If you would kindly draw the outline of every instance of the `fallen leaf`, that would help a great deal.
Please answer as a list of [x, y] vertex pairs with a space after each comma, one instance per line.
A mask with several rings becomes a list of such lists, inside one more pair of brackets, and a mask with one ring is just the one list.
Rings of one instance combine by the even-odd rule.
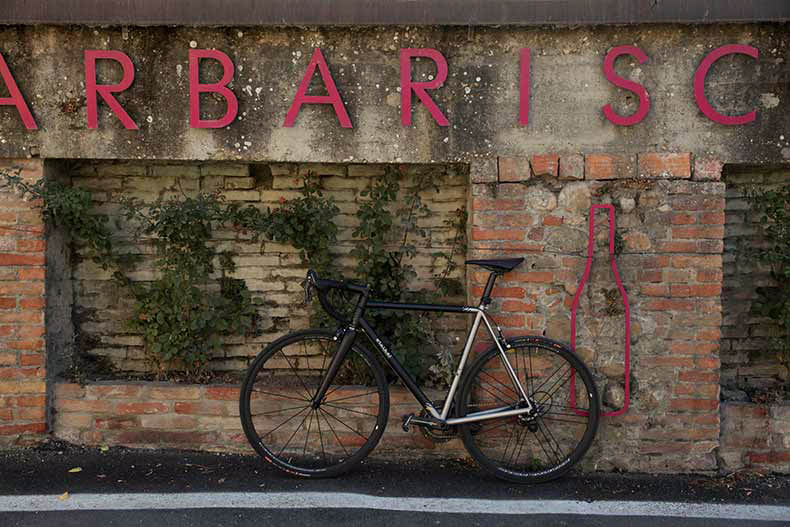
[[80, 467], [76, 467], [71, 469], [67, 472], [72, 473], [78, 473], [82, 471], [82, 468]]
[[67, 491], [62, 494], [63, 495], [58, 496], [58, 498], [60, 501], [64, 501], [69, 499], [70, 495], [68, 491]]
[[102, 452], [106, 452], [109, 451], [109, 446], [104, 445], [100, 447], [100, 451]]

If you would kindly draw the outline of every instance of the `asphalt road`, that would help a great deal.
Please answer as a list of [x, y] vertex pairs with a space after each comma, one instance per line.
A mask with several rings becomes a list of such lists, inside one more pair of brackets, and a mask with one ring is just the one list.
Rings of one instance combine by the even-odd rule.
[[[101, 450], [51, 443], [41, 448], [0, 453], [0, 526], [67, 526], [103, 525], [112, 526], [153, 525], [165, 522], [167, 526], [299, 525], [307, 527], [371, 524], [473, 526], [478, 525], [656, 526], [790, 525], [790, 477], [734, 475], [724, 478], [605, 474], [573, 475], [542, 486], [517, 486], [490, 478], [473, 465], [449, 461], [421, 463], [369, 461], [350, 475], [330, 480], [304, 480], [287, 477], [254, 457], [173, 451]], [[773, 521], [757, 521], [754, 517], [769, 518]]]

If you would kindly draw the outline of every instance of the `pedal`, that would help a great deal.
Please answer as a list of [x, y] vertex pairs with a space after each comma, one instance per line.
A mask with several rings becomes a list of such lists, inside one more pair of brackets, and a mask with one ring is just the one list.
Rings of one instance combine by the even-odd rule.
[[412, 421], [416, 417], [414, 413], [410, 413], [412, 414], [405, 415], [403, 416], [402, 421], [402, 428], [404, 432], [408, 433], [410, 430], [410, 425]]

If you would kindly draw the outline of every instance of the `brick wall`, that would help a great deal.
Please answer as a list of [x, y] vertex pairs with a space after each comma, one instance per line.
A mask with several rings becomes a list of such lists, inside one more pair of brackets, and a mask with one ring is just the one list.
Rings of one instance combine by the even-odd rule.
[[[143, 448], [173, 448], [252, 453], [241, 427], [238, 404], [239, 390], [238, 385], [180, 385], [167, 383], [114, 381], [84, 385], [61, 383], [55, 387], [55, 436], [75, 443], [91, 445], [121, 445]], [[408, 433], [401, 431], [401, 416], [421, 409], [404, 387], [392, 386], [390, 394], [390, 413], [386, 432], [373, 454], [389, 458], [403, 456], [413, 460], [415, 456], [466, 456], [459, 438], [437, 446], [426, 439], [416, 426]], [[438, 391], [426, 390], [430, 397], [439, 398]]]
[[[162, 197], [218, 191], [227, 201], [273, 208], [279, 206], [281, 198], [299, 197], [300, 176], [312, 172], [320, 177], [325, 195], [334, 199], [341, 212], [336, 218], [339, 229], [336, 262], [348, 277], [355, 263], [348, 253], [353, 249], [352, 232], [359, 224], [355, 214], [362, 198], [359, 193], [385, 172], [383, 165], [249, 164], [212, 163], [206, 164], [146, 164], [97, 162], [83, 164], [72, 169], [71, 183], [92, 192], [99, 211], [118, 219], [121, 196], [138, 198], [150, 202]], [[295, 249], [287, 244], [271, 243], [259, 244], [240, 239], [237, 232], [216, 232], [216, 245], [238, 252], [236, 277], [244, 279], [252, 293], [265, 301], [260, 308], [260, 336], [227, 338], [223, 356], [211, 358], [209, 367], [216, 371], [241, 372], [263, 345], [288, 332], [309, 327], [309, 314], [304, 305], [302, 283], [306, 272]], [[106, 358], [120, 371], [144, 372], [148, 369], [140, 335], [131, 334], [126, 325], [132, 305], [131, 295], [120, 294], [108, 274], [88, 259], [74, 266], [74, 315], [79, 351]], [[431, 217], [418, 220], [428, 237], [417, 240], [418, 254], [412, 261], [418, 274], [413, 288], [433, 288], [432, 278], [443, 268], [433, 253], [448, 250], [455, 233], [445, 222], [454, 218], [456, 209], [464, 206], [468, 185], [468, 176], [465, 167], [448, 165], [413, 165], [404, 167], [402, 193], [411, 192], [420, 174], [428, 174], [442, 191], [423, 191], [422, 198], [431, 211]], [[439, 342], [454, 343], [456, 334], [464, 332], [465, 322], [461, 317], [444, 317]], [[152, 248], [129, 238], [129, 226], [118, 222], [120, 247], [143, 254], [150, 254]], [[131, 278], [150, 281], [155, 275], [149, 258], [140, 263]], [[453, 273], [458, 276], [464, 271], [462, 266]], [[459, 254], [456, 261], [462, 264], [463, 255]]]
[[735, 402], [722, 403], [722, 429], [720, 450], [721, 468], [726, 471], [753, 470], [764, 472], [773, 472], [790, 473], [790, 404], [786, 401], [769, 405]]
[[[45, 431], [46, 398], [44, 332], [44, 307], [45, 245], [44, 228], [40, 211], [35, 207], [36, 203], [23, 200], [15, 193], [3, 188], [0, 192], [0, 447], [28, 444], [40, 438]], [[5, 160], [0, 165], [0, 170], [22, 168], [21, 176], [28, 182], [34, 182], [43, 176], [43, 162], [36, 160]]]
[[[631, 407], [627, 414], [603, 419], [596, 443], [585, 462], [588, 468], [648, 471], [698, 471], [715, 469], [719, 432], [719, 342], [721, 318], [722, 242], [724, 231], [724, 184], [717, 181], [721, 165], [701, 160], [693, 173], [690, 154], [647, 153], [636, 156], [610, 154], [572, 155], [540, 155], [519, 159], [499, 159], [499, 164], [482, 165], [472, 170], [470, 254], [478, 257], [502, 255], [527, 257], [524, 265], [500, 279], [492, 312], [497, 321], [511, 333], [543, 333], [562, 341], [569, 341], [571, 303], [586, 263], [590, 205], [612, 203], [616, 210], [618, 267], [630, 300], [632, 328]], [[595, 250], [592, 272], [579, 306], [577, 350], [593, 369], [607, 411], [621, 407], [624, 397], [624, 310], [608, 260], [608, 222], [604, 213], [596, 219]], [[486, 273], [470, 272], [470, 295], [479, 295]]]
[[724, 266], [722, 344], [722, 385], [727, 388], [725, 394], [734, 398], [743, 398], [756, 391], [769, 391], [790, 383], [787, 370], [778, 361], [775, 353], [771, 348], [771, 338], [782, 335], [781, 328], [771, 320], [751, 313], [753, 301], [758, 297], [756, 290], [757, 286], [771, 286], [775, 284], [766, 265], [759, 262], [754, 258], [754, 250], [764, 243], [759, 224], [759, 216], [751, 210], [745, 191], [751, 186], [766, 187], [790, 183], [790, 170], [745, 167], [725, 171], [727, 189]]

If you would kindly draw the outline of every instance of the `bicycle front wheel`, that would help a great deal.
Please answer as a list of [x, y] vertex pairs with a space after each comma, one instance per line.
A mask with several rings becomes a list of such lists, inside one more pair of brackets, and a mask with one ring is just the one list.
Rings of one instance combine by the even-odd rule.
[[388, 386], [384, 371], [367, 348], [355, 345], [350, 348], [339, 371], [319, 405], [312, 403], [339, 342], [334, 332], [326, 330], [307, 330], [282, 337], [264, 349], [249, 368], [240, 396], [240, 414], [245, 435], [257, 453], [280, 469], [290, 474], [307, 477], [332, 477], [348, 471], [362, 461], [378, 442], [386, 427], [389, 405]]
[[[592, 443], [598, 426], [599, 406], [597, 390], [591, 374], [580, 358], [561, 344], [542, 337], [521, 337], [510, 342], [511, 347], [506, 350], [506, 357], [534, 408], [534, 413], [472, 422], [460, 426], [461, 436], [467, 449], [483, 468], [500, 478], [515, 482], [532, 483], [545, 482], [562, 476], [584, 455]], [[487, 410], [526, 408], [526, 403], [508, 373], [500, 352], [494, 347], [479, 357], [472, 365], [461, 389], [458, 403], [459, 417]], [[575, 389], [571, 391], [573, 372], [576, 376]]]

